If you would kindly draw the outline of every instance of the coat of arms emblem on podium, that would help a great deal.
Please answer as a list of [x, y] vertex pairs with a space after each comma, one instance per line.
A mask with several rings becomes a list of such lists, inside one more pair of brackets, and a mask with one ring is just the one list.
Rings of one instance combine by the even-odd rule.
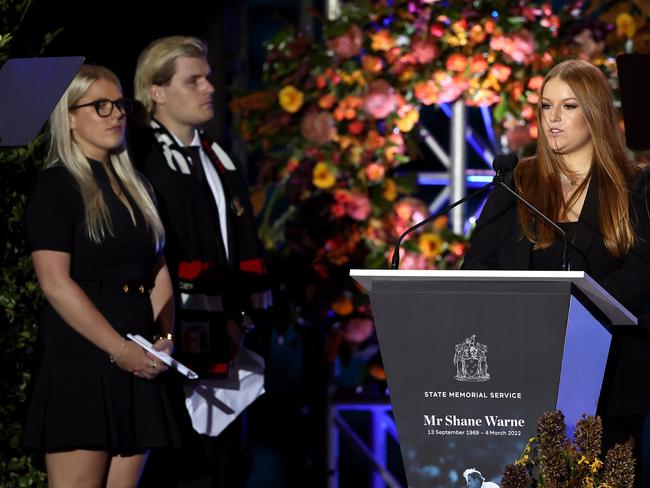
[[453, 362], [456, 367], [456, 372], [455, 379], [459, 381], [468, 382], [483, 382], [489, 380], [490, 376], [488, 372], [487, 353], [487, 345], [479, 343], [475, 339], [476, 335], [474, 334], [462, 342], [456, 345]]

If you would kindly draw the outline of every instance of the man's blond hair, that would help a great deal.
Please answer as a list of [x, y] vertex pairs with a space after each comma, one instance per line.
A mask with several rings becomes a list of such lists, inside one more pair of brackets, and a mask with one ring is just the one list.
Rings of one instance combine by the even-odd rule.
[[136, 68], [134, 83], [135, 98], [144, 105], [148, 117], [153, 116], [155, 104], [151, 97], [150, 90], [151, 85], [165, 85], [170, 82], [176, 71], [176, 59], [180, 57], [207, 58], [207, 45], [198, 38], [183, 36], [171, 36], [155, 40], [145, 48], [139, 57]]

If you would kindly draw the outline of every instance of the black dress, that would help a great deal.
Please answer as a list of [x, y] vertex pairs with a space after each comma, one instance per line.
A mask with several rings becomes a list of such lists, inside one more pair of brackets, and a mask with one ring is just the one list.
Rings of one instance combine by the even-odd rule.
[[[179, 445], [178, 434], [165, 392], [158, 380], [141, 379], [111, 363], [107, 354], [71, 328], [48, 303], [41, 312], [39, 321], [38, 358], [23, 435], [23, 446], [47, 451], [77, 449], [100, 449], [115, 453], [136, 452], [147, 448]], [[99, 162], [89, 161], [110, 212], [114, 233], [98, 245], [86, 236], [84, 228], [84, 204], [77, 184], [66, 168], [60, 165], [45, 170], [40, 175], [26, 213], [26, 229], [31, 250], [50, 250], [71, 253], [71, 276], [84, 290], [101, 313], [120, 334], [137, 333], [151, 339], [154, 333], [153, 312], [148, 292], [142, 293], [132, 285], [152, 283], [153, 267], [158, 255], [153, 238], [134, 202], [130, 200], [136, 221], [135, 226], [128, 210], [113, 192], [104, 168]], [[132, 284], [128, 293], [124, 291], [123, 284]]]

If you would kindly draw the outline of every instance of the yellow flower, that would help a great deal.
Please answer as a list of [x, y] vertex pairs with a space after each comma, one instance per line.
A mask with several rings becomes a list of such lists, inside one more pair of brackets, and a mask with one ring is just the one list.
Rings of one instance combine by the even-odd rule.
[[415, 75], [415, 71], [413, 68], [409, 67], [405, 69], [404, 70], [399, 76], [400, 81], [407, 82], [411, 80]]
[[596, 458], [592, 464], [591, 463], [590, 469], [591, 467], [591, 472], [594, 473], [598, 472], [603, 465], [603, 463], [601, 460], [597, 459]]
[[423, 255], [428, 258], [433, 258], [439, 254], [442, 248], [443, 241], [438, 235], [434, 233], [428, 232], [421, 235], [418, 241], [418, 246]]
[[408, 111], [405, 115], [396, 121], [396, 125], [400, 131], [405, 133], [411, 131], [415, 125], [419, 120], [419, 112], [415, 109], [411, 109], [413, 110]]
[[617, 31], [617, 35], [622, 37], [624, 36], [630, 39], [635, 36], [636, 30], [636, 24], [634, 18], [628, 12], [623, 12], [617, 16], [616, 21]]
[[302, 107], [304, 100], [304, 94], [293, 86], [291, 85], [287, 85], [280, 90], [278, 96], [280, 106], [286, 111], [290, 113], [296, 113]]
[[356, 166], [360, 164], [363, 153], [363, 149], [357, 144], [350, 149], [349, 154], [349, 158], [350, 162]]
[[324, 189], [328, 189], [335, 185], [336, 179], [335, 175], [330, 171], [330, 166], [326, 162], [322, 161], [316, 164], [313, 171], [313, 178], [312, 182], [317, 188]]
[[390, 178], [386, 178], [384, 182], [383, 196], [387, 201], [392, 202], [396, 200], [397, 196], [397, 186], [394, 180]]

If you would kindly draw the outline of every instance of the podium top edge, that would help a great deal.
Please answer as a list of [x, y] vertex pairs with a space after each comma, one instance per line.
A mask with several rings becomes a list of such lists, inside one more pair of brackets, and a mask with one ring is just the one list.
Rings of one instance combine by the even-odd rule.
[[370, 269], [350, 269], [350, 276], [355, 277], [383, 278], [387, 279], [420, 278], [448, 278], [465, 279], [469, 278], [482, 279], [487, 279], [504, 278], [518, 280], [534, 280], [545, 279], [559, 281], [578, 279], [588, 276], [584, 271], [540, 271], [518, 270], [392, 270]]
[[371, 293], [373, 280], [398, 282], [403, 281], [490, 281], [494, 280], [507, 281], [538, 282], [569, 282], [579, 289], [610, 319], [613, 324], [624, 325], [638, 325], [638, 318], [628, 310], [613, 297], [590, 276], [585, 271], [543, 271], [521, 270], [393, 270], [371, 269], [350, 269], [350, 275]]

